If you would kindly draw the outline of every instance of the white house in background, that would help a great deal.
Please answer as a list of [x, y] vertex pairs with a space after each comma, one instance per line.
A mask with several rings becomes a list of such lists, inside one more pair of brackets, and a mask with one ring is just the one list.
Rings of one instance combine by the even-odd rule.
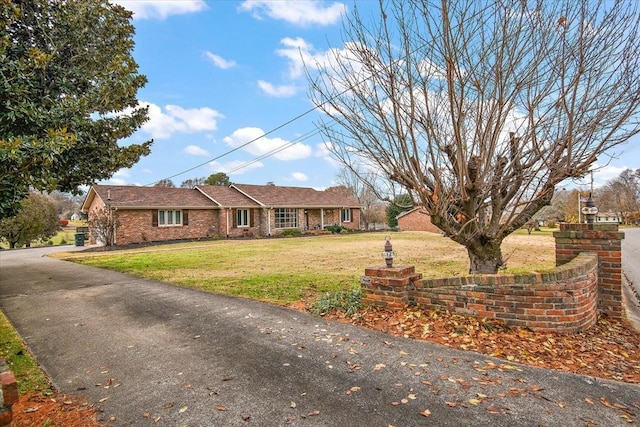
[[619, 224], [620, 222], [618, 215], [615, 212], [611, 211], [604, 211], [606, 212], [601, 212], [596, 215], [596, 223], [606, 223]]

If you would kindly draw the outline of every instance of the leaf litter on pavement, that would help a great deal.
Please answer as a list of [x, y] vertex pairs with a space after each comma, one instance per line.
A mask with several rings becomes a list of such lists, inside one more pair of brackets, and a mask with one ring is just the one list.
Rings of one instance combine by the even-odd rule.
[[[324, 316], [387, 333], [391, 335], [433, 342], [449, 347], [476, 352], [503, 359], [507, 362], [517, 363], [636, 384], [640, 384], [640, 335], [626, 322], [609, 319], [605, 316], [600, 316], [595, 326], [581, 332], [569, 334], [533, 331], [527, 328], [507, 326], [501, 321], [481, 319], [468, 315], [457, 314], [444, 310], [429, 311], [414, 307], [406, 307], [402, 310], [394, 311], [376, 307], [369, 307], [347, 317], [343, 312], [333, 312]], [[514, 368], [507, 363], [500, 369]]]
[[[600, 316], [596, 325], [586, 331], [570, 334], [534, 332], [526, 328], [510, 327], [501, 322], [443, 311], [429, 311], [407, 306], [400, 312], [371, 307], [348, 316], [341, 312], [328, 313], [325, 317], [384, 332], [391, 335], [437, 343], [448, 347], [471, 351], [503, 359], [506, 363], [496, 363], [492, 361], [474, 362], [474, 369], [480, 374], [470, 379], [450, 378], [443, 374], [437, 379], [456, 385], [464, 391], [471, 388], [471, 382], [482, 385], [489, 385], [500, 380], [485, 375], [493, 371], [520, 370], [510, 362], [636, 384], [640, 384], [640, 336], [629, 324]], [[108, 425], [98, 419], [99, 410], [80, 397], [55, 393], [50, 396], [34, 393], [20, 397], [14, 408], [14, 427], [52, 424], [70, 427], [103, 427]], [[492, 397], [482, 393], [476, 393], [471, 398], [449, 400], [444, 403], [451, 407], [477, 406], [487, 402], [485, 410], [496, 415], [509, 409], [488, 402]], [[637, 421], [635, 410], [640, 408], [630, 408], [598, 396], [586, 396], [583, 401], [590, 405], [599, 405], [618, 411], [621, 419], [631, 424]], [[495, 397], [514, 397], [532, 394], [549, 400], [539, 393], [542, 389], [534, 385], [524, 385], [520, 387], [510, 387], [505, 393], [497, 393]], [[397, 401], [389, 402], [395, 406], [403, 406], [416, 397], [411, 393]], [[306, 418], [321, 415], [318, 410], [307, 414], [291, 417], [284, 423], [291, 424], [298, 418]], [[140, 418], [151, 419], [155, 425], [162, 419], [145, 411]], [[441, 389], [427, 380], [421, 382], [438, 395]], [[358, 394], [360, 387], [354, 386], [346, 391], [347, 395]], [[416, 413], [423, 417], [430, 417], [431, 411], [427, 408]], [[383, 370], [386, 366], [380, 363], [373, 366], [373, 371]], [[228, 408], [222, 404], [214, 406], [217, 411], [224, 411]], [[340, 337], [325, 336], [318, 339], [331, 341]], [[560, 409], [566, 406], [566, 402], [553, 401]], [[354, 372], [361, 367], [353, 364], [347, 367]], [[348, 354], [355, 355], [357, 350], [349, 347]], [[242, 421], [249, 422], [251, 417], [243, 414]], [[182, 406], [180, 412], [186, 411], [188, 407]], [[172, 402], [162, 408], [175, 406]], [[297, 303], [294, 308], [304, 309]]]

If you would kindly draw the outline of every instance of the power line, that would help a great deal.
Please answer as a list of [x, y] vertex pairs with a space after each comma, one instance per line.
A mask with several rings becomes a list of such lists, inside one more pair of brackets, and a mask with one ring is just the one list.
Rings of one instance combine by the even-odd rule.
[[[257, 141], [262, 138], [267, 136], [318, 109], [326, 104], [343, 95], [357, 86], [373, 78], [383, 71], [380, 70], [347, 87], [343, 90], [322, 102], [259, 136], [213, 158], [190, 168], [163, 179], [171, 179], [201, 167], [205, 165], [228, 155]], [[383, 69], [387, 69], [400, 62], [419, 50], [428, 43], [424, 43], [402, 57], [393, 61]], [[268, 155], [264, 155], [259, 159], [255, 159], [247, 163], [245, 167], [271, 155], [290, 147], [296, 143], [289, 143], [290, 145], [285, 144], [282, 149]], [[311, 131], [306, 134], [313, 132], [315, 134], [321, 131]], [[154, 183], [145, 185], [150, 186], [160, 181], [155, 181]], [[335, 119], [330, 120], [335, 123]]]
[[[243, 148], [257, 141], [262, 138], [267, 136], [301, 118], [317, 109], [319, 106], [311, 108], [280, 125], [247, 142], [242, 144], [215, 157], [190, 168], [168, 177], [163, 179], [171, 179], [191, 171], [199, 168], [207, 164], [219, 159]], [[160, 181], [156, 181], [144, 186], [150, 186]]]
[[295, 142], [291, 142], [284, 144], [245, 163], [238, 166], [230, 170], [226, 173], [232, 173], [242, 169], [251, 165], [265, 158], [272, 156], [305, 140], [320, 133], [319, 129], [313, 131], [309, 131]]

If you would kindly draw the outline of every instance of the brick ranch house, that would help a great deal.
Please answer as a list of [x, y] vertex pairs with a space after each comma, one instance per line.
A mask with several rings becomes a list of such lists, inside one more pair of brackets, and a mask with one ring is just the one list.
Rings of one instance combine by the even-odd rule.
[[[233, 184], [227, 187], [202, 185], [191, 188], [177, 188], [95, 185], [91, 187], [82, 206], [82, 211], [87, 213], [90, 220], [97, 210], [108, 207], [117, 218], [114, 244], [121, 245], [146, 242], [216, 237], [242, 237], [278, 235], [289, 229], [308, 230], [320, 230], [332, 225], [341, 225], [348, 228], [360, 228], [360, 206], [352, 199], [333, 191], [318, 191], [311, 188], [262, 185]], [[89, 244], [100, 243], [90, 231]]]
[[417, 207], [407, 211], [403, 212], [396, 217], [398, 224], [398, 229], [401, 231], [425, 231], [435, 233], [442, 233], [439, 228], [432, 224], [430, 216], [424, 208]]

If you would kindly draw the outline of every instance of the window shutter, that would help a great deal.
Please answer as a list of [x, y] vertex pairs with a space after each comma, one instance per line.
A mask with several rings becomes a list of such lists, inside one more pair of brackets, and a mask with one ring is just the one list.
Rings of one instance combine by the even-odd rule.
[[158, 210], [152, 210], [152, 227], [158, 227]]
[[251, 209], [249, 209], [245, 212], [247, 212], [247, 226], [251, 227], [253, 222], [252, 220], [252, 216], [253, 210]]
[[183, 210], [182, 213], [182, 221], [185, 226], [189, 225], [188, 218], [188, 210]]
[[239, 210], [235, 209], [233, 210], [232, 211], [233, 222], [232, 224], [233, 228], [237, 228], [237, 219], [238, 211]]

